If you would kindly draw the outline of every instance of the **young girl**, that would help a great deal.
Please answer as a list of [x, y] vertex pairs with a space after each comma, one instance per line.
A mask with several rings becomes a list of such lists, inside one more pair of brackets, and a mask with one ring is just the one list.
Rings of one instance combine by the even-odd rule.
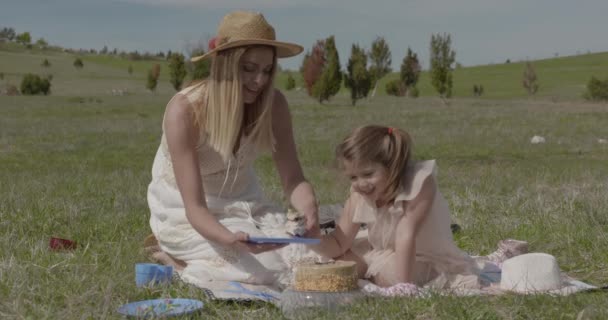
[[[379, 286], [388, 287], [403, 283], [440, 288], [462, 287], [478, 288], [477, 270], [473, 259], [456, 247], [449, 225], [451, 221], [447, 203], [437, 188], [436, 176], [436, 165], [434, 160], [411, 163], [412, 143], [409, 134], [402, 130], [381, 126], [365, 126], [355, 129], [336, 149], [336, 157], [351, 182], [351, 192], [334, 231], [322, 237], [321, 243], [312, 249], [328, 258], [356, 261], [360, 277], [369, 279]], [[363, 223], [369, 228], [366, 241], [356, 244], [355, 238]]]

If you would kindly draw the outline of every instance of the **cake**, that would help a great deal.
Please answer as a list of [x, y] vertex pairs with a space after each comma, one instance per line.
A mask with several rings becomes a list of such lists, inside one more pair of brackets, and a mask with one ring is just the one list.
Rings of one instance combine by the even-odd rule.
[[336, 292], [341, 292], [354, 290], [358, 288], [357, 283], [358, 276], [357, 275], [356, 263], [351, 261], [333, 261], [322, 263], [311, 263], [299, 265], [295, 271], [294, 284], [294, 289], [298, 291]]

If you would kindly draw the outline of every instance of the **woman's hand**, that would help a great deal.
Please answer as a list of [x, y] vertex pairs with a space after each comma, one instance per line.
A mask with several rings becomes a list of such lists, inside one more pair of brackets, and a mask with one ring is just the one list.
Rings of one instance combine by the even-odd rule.
[[239, 251], [248, 253], [257, 254], [264, 252], [276, 250], [284, 247], [287, 244], [257, 244], [249, 242], [249, 234], [239, 231], [233, 233], [232, 242], [231, 244], [236, 247]]
[[305, 222], [305, 227], [306, 231], [304, 234], [305, 237], [318, 238], [321, 236], [319, 224], [318, 211], [318, 207], [316, 206], [312, 209], [303, 211]]

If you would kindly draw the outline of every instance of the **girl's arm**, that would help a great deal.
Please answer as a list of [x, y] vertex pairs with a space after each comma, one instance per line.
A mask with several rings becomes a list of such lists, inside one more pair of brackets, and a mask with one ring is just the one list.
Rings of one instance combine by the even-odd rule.
[[403, 217], [398, 223], [395, 235], [396, 269], [398, 282], [405, 283], [411, 283], [413, 280], [413, 271], [416, 258], [416, 237], [422, 224], [425, 220], [431, 208], [436, 191], [436, 186], [432, 176], [426, 179], [422, 186], [419, 194], [412, 200], [407, 203], [403, 203], [405, 213]]
[[354, 201], [351, 195], [346, 202], [342, 213], [334, 231], [329, 234], [322, 236], [320, 244], [311, 247], [314, 251], [327, 258], [336, 258], [341, 256], [351, 248], [354, 240], [360, 228], [360, 224], [353, 222], [354, 205], [353, 204]]
[[307, 234], [319, 235], [318, 214], [318, 208], [316, 198], [312, 186], [305, 179], [298, 157], [293, 135], [293, 131], [291, 117], [286, 99], [280, 91], [276, 90], [273, 104], [272, 115], [272, 120], [273, 132], [276, 143], [272, 156], [279, 174], [285, 195], [290, 201], [295, 210], [303, 214], [306, 219], [306, 226]]
[[248, 238], [247, 234], [240, 232], [233, 233], [223, 225], [209, 212], [206, 202], [200, 172], [198, 154], [196, 149], [199, 133], [192, 120], [193, 116], [189, 101], [182, 95], [178, 95], [168, 104], [165, 114], [164, 125], [166, 137], [176, 180], [185, 208], [187, 218], [192, 227], [205, 238], [218, 244], [234, 246], [241, 250], [256, 253], [275, 249], [276, 246], [251, 245], [245, 242]]

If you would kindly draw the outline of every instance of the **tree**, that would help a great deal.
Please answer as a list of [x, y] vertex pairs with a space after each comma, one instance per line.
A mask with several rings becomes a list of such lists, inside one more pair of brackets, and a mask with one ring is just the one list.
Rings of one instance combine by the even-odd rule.
[[313, 47], [311, 53], [306, 53], [301, 70], [304, 81], [307, 91], [310, 96], [314, 96], [313, 93], [313, 89], [315, 85], [320, 78], [326, 63], [325, 52], [325, 42], [321, 40], [318, 40]]
[[41, 65], [44, 67], [50, 67], [51, 65], [48, 59], [44, 59]]
[[103, 45], [105, 46], [99, 51], [100, 54], [107, 55], [108, 53], [108, 49], [107, 45]]
[[342, 74], [340, 70], [340, 65], [339, 56], [335, 44], [334, 36], [332, 35], [324, 41], [325, 60], [326, 62], [320, 77], [313, 87], [313, 95], [321, 104], [339, 92], [342, 82]]
[[31, 42], [31, 36], [29, 32], [24, 32], [24, 33], [17, 35], [16, 40], [19, 43], [25, 45], [29, 45]]
[[78, 69], [82, 69], [84, 66], [83, 62], [80, 58], [76, 58], [73, 63], [73, 66]]
[[48, 42], [43, 38], [39, 38], [36, 42], [36, 45], [40, 48], [44, 49], [48, 46]]
[[185, 59], [183, 54], [179, 53], [173, 53], [169, 60], [169, 66], [170, 82], [175, 90], [179, 90], [187, 73], [185, 65]]
[[415, 88], [420, 76], [421, 68], [417, 55], [408, 47], [406, 55], [403, 60], [401, 65], [400, 74], [400, 78], [404, 85], [406, 89], [406, 93], [411, 96], [415, 96], [412, 93], [416, 91]]
[[[194, 62], [188, 61], [186, 65], [189, 74], [192, 81], [195, 81], [207, 78], [210, 74], [211, 66], [211, 59], [204, 59]], [[185, 48], [186, 56], [190, 58], [188, 60], [194, 57], [202, 55], [206, 53], [206, 50], [209, 45], [209, 39], [200, 38], [196, 41], [190, 41], [186, 43]], [[169, 58], [170, 51], [169, 49], [167, 57]]]
[[455, 52], [451, 48], [451, 35], [443, 33], [443, 35], [437, 34], [433, 34], [431, 38], [430, 49], [430, 66], [431, 82], [433, 86], [437, 91], [442, 99], [450, 98], [452, 94], [452, 65], [455, 60]]
[[0, 31], [0, 40], [5, 40], [12, 41], [15, 39], [16, 35], [15, 30], [12, 28], [6, 28], [6, 27], [1, 30]]
[[370, 67], [369, 69], [372, 76], [372, 87], [373, 85], [372, 97], [374, 96], [377, 88], [377, 82], [383, 77], [387, 74], [391, 72], [391, 65], [392, 61], [390, 48], [389, 48], [388, 44], [383, 37], [378, 36], [372, 43], [370, 54]]
[[364, 50], [360, 48], [357, 44], [353, 44], [351, 48], [351, 55], [347, 67], [347, 73], [344, 78], [345, 86], [351, 90], [351, 100], [353, 107], [358, 99], [366, 98], [371, 88], [371, 84], [372, 78], [371, 74], [367, 68], [367, 55]]
[[295, 88], [295, 80], [291, 72], [288, 72], [286, 82], [286, 90], [290, 91], [291, 90]]
[[[207, 78], [210, 74], [210, 68], [211, 64], [209, 59], [202, 59], [204, 60], [199, 60], [195, 62], [190, 62], [188, 65], [188, 69], [191, 75], [191, 80], [198, 80]], [[201, 48], [192, 52], [189, 57], [193, 57], [205, 54], [205, 50]]]
[[538, 90], [539, 86], [537, 82], [538, 79], [533, 66], [530, 62], [526, 62], [525, 69], [524, 67], [523, 79], [522, 83], [524, 88], [525, 88], [529, 95], [534, 95]]
[[156, 88], [158, 83], [158, 79], [160, 74], [160, 66], [159, 64], [155, 64], [151, 70], [149, 70], [147, 78], [146, 87], [148, 89], [151, 91], [155, 91]]

